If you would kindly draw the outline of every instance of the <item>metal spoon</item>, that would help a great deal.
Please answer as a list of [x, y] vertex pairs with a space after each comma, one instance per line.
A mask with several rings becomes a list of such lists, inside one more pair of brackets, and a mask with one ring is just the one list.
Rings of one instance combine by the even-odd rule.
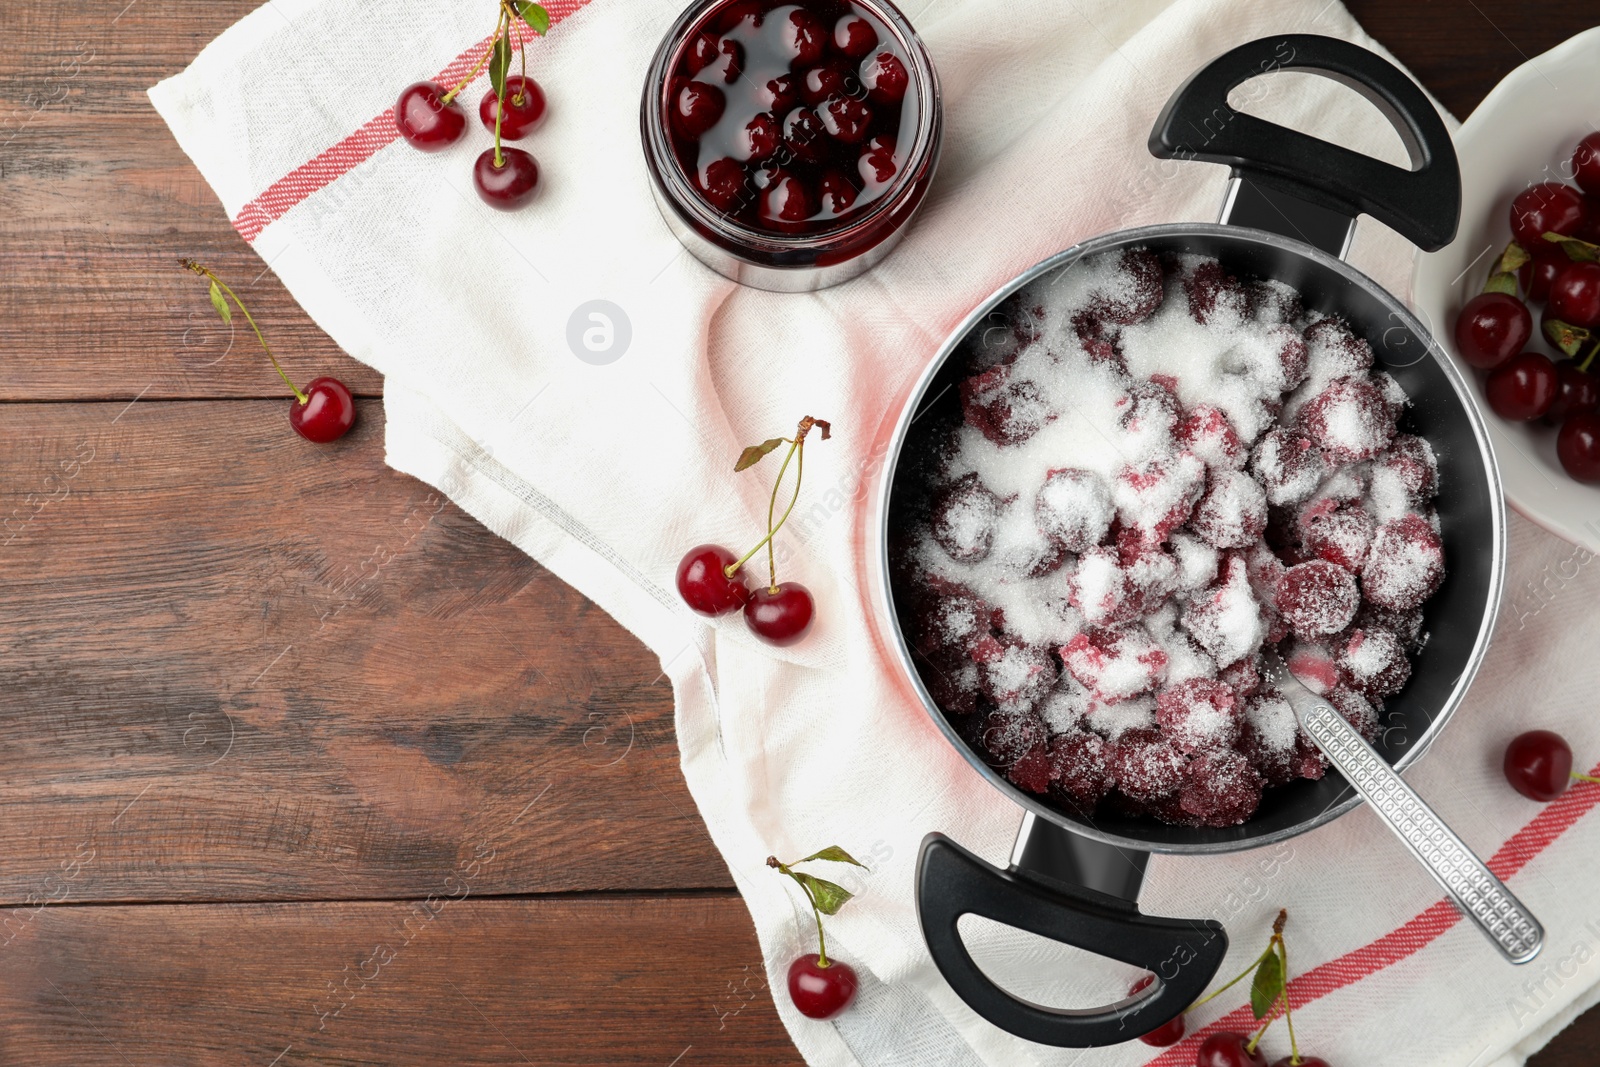
[[1473, 921], [1511, 963], [1526, 964], [1539, 953], [1545, 936], [1541, 923], [1404, 781], [1338, 712], [1298, 680], [1275, 652], [1264, 657], [1265, 675], [1283, 691], [1301, 726], [1342, 775], [1438, 881], [1464, 916]]

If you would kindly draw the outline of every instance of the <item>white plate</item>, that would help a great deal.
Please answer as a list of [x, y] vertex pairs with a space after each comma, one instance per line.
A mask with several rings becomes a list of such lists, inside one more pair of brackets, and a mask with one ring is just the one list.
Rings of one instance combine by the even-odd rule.
[[[1534, 182], [1571, 179], [1570, 156], [1578, 141], [1596, 129], [1600, 100], [1600, 27], [1596, 27], [1521, 65], [1500, 82], [1464, 122], [1455, 139], [1463, 183], [1462, 221], [1454, 242], [1438, 252], [1419, 255], [1413, 278], [1413, 299], [1420, 318], [1468, 379], [1472, 380], [1500, 464], [1508, 503], [1522, 515], [1569, 541], [1600, 552], [1600, 486], [1580, 485], [1565, 474], [1555, 454], [1555, 428], [1500, 419], [1482, 401], [1482, 374], [1460, 360], [1453, 344], [1454, 323], [1461, 306], [1480, 292], [1491, 263], [1510, 240], [1509, 205], [1515, 195]], [[1529, 346], [1552, 353], [1536, 339]], [[1532, 310], [1537, 335], [1539, 308]]]

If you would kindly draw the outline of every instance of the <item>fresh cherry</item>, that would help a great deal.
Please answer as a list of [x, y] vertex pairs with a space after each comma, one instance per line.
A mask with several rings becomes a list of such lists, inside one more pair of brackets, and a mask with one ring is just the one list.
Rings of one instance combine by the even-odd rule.
[[520, 149], [505, 147], [499, 150], [503, 165], [495, 165], [496, 148], [486, 149], [476, 160], [473, 173], [474, 183], [481, 199], [491, 207], [501, 210], [514, 210], [528, 201], [536, 191], [539, 178], [538, 164], [532, 155]]
[[1460, 356], [1472, 366], [1488, 369], [1498, 366], [1521, 350], [1532, 334], [1532, 317], [1526, 305], [1515, 296], [1497, 292], [1481, 293], [1467, 303], [1458, 317], [1455, 327], [1455, 339]]
[[1258, 1050], [1248, 1050], [1249, 1036], [1241, 1033], [1225, 1031], [1210, 1035], [1196, 1053], [1196, 1067], [1267, 1067], [1266, 1057]]
[[1543, 241], [1543, 234], [1548, 231], [1570, 236], [1586, 219], [1586, 207], [1578, 190], [1559, 182], [1544, 182], [1529, 186], [1513, 200], [1510, 210], [1510, 222], [1514, 238], [1526, 249], [1532, 249]]
[[1551, 316], [1571, 325], [1590, 327], [1600, 324], [1600, 262], [1571, 262], [1558, 272], [1551, 282], [1548, 295], [1548, 310]]
[[1573, 411], [1593, 410], [1600, 406], [1600, 379], [1582, 370], [1572, 362], [1567, 361], [1556, 364], [1558, 387], [1556, 397], [1543, 417], [1546, 424], [1559, 426]]
[[826, 967], [819, 965], [820, 955], [813, 953], [799, 957], [790, 966], [787, 979], [790, 996], [797, 1009], [805, 1016], [816, 1019], [827, 1019], [839, 1013], [851, 1002], [859, 985], [855, 971], [848, 965], [836, 959], [830, 959]]
[[748, 626], [756, 635], [774, 645], [785, 646], [798, 642], [808, 631], [814, 618], [814, 602], [808, 590], [797, 582], [785, 582], [773, 587], [762, 585], [753, 592], [744, 606], [744, 614]]
[[335, 378], [324, 376], [312, 380], [304, 391], [307, 399], [303, 405], [298, 398], [291, 400], [289, 419], [294, 430], [308, 440], [318, 443], [327, 443], [342, 437], [355, 422], [355, 407], [352, 395], [346, 386]]
[[499, 97], [493, 89], [483, 98], [479, 108], [480, 120], [485, 127], [492, 132], [496, 126], [497, 111], [499, 111], [500, 135], [503, 140], [518, 140], [535, 129], [543, 120], [546, 109], [546, 99], [541, 89], [533, 79], [520, 75], [512, 75], [506, 79], [506, 107], [499, 108]]
[[399, 96], [393, 111], [396, 127], [403, 138], [411, 145], [421, 150], [430, 152], [442, 150], [457, 141], [465, 130], [466, 115], [455, 100], [445, 103], [446, 90], [435, 82], [421, 81], [406, 87]]
[[1600, 483], [1600, 414], [1595, 411], [1576, 411], [1568, 416], [1557, 435], [1557, 454], [1563, 468], [1575, 480], [1585, 483]]
[[1574, 179], [1585, 192], [1600, 197], [1600, 133], [1590, 133], [1579, 142], [1572, 157]]
[[1527, 421], [1541, 417], [1551, 408], [1558, 391], [1558, 376], [1554, 363], [1542, 353], [1527, 351], [1490, 371], [1485, 382], [1485, 395], [1491, 409], [1503, 418], [1513, 421]]
[[681, 558], [676, 575], [676, 584], [680, 595], [691, 609], [700, 614], [711, 616], [726, 614], [743, 607], [750, 596], [743, 570], [735, 571], [733, 577], [728, 577], [725, 569], [738, 561], [733, 552], [720, 546], [705, 544], [691, 549]]
[[[1151, 1046], [1164, 1047], [1177, 1043], [1185, 1035], [1185, 1016], [1181, 1013], [1160, 1026], [1141, 1035], [1139, 1040]], [[1154, 981], [1154, 975], [1146, 974], [1134, 983], [1129, 990], [1130, 995], [1137, 993], [1149, 986]]]
[[1530, 250], [1531, 259], [1518, 270], [1518, 280], [1530, 302], [1543, 302], [1548, 298], [1552, 281], [1572, 261], [1558, 248], [1546, 242], [1541, 242], [1542, 246]]
[[1546, 730], [1534, 730], [1517, 735], [1506, 748], [1503, 765], [1505, 776], [1516, 791], [1531, 799], [1542, 802], [1552, 801], [1564, 793], [1570, 784], [1573, 754], [1569, 745], [1559, 734]]

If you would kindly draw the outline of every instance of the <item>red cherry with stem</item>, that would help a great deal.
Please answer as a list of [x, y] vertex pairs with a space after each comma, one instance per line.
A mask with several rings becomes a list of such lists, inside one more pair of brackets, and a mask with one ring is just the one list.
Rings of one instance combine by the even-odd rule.
[[1327, 1061], [1320, 1057], [1314, 1056], [1300, 1056], [1297, 1061], [1291, 1056], [1285, 1056], [1274, 1062], [1271, 1067], [1330, 1067]]
[[[1141, 1035], [1138, 1040], [1155, 1047], [1165, 1047], [1177, 1043], [1185, 1034], [1185, 1016], [1181, 1013], [1160, 1026]], [[1137, 993], [1149, 986], [1154, 981], [1154, 975], [1146, 974], [1134, 983], [1129, 990], [1130, 995]]]
[[860, 80], [871, 98], [880, 103], [898, 103], [903, 99], [909, 86], [909, 77], [902, 61], [891, 52], [881, 51], [862, 62], [859, 69]]
[[421, 81], [406, 87], [401, 93], [393, 109], [395, 124], [401, 136], [412, 146], [424, 151], [433, 152], [446, 148], [460, 138], [466, 126], [466, 116], [459, 104], [452, 98], [446, 101], [447, 94], [443, 87], [432, 81]]
[[696, 141], [722, 118], [726, 106], [726, 97], [720, 88], [702, 81], [690, 80], [679, 89], [674, 99], [671, 115], [673, 124], [682, 137]]
[[1600, 406], [1600, 380], [1581, 369], [1574, 362], [1567, 361], [1556, 364], [1557, 379], [1557, 395], [1542, 419], [1549, 425], [1560, 425], [1568, 415], [1575, 411], [1593, 410]]
[[[1518, 280], [1529, 302], [1543, 302], [1548, 298], [1550, 286], [1556, 275], [1572, 262], [1558, 247], [1542, 241], [1543, 247], [1532, 249], [1530, 261], [1518, 269]], [[1600, 212], [1595, 213], [1600, 218]]]
[[772, 586], [761, 586], [756, 589], [743, 607], [747, 625], [759, 637], [773, 645], [788, 646], [800, 641], [809, 630], [814, 618], [814, 601], [808, 590], [798, 582], [787, 582]]
[[1570, 784], [1573, 755], [1570, 747], [1560, 735], [1548, 730], [1534, 730], [1519, 734], [1506, 748], [1503, 764], [1505, 776], [1516, 791], [1531, 799], [1542, 802], [1552, 801], [1564, 793]]
[[718, 545], [704, 544], [691, 549], [681, 558], [676, 575], [676, 583], [679, 594], [690, 608], [698, 613], [709, 616], [723, 615], [739, 609], [750, 598], [743, 570], [735, 569], [730, 577], [727, 570], [736, 564], [737, 558], [732, 551]]
[[1257, 1049], [1249, 1049], [1250, 1036], [1241, 1033], [1225, 1031], [1210, 1035], [1196, 1053], [1196, 1067], [1267, 1067], [1266, 1057]]
[[1574, 180], [1587, 193], [1600, 196], [1600, 133], [1590, 133], [1579, 142], [1572, 157]]
[[491, 133], [495, 129], [498, 110], [500, 126], [500, 135], [503, 140], [518, 140], [539, 126], [546, 113], [546, 100], [542, 90], [533, 79], [522, 75], [512, 75], [506, 78], [505, 106], [501, 109], [499, 96], [493, 89], [483, 98], [479, 109], [480, 121]]
[[1496, 292], [1480, 293], [1465, 305], [1456, 321], [1455, 336], [1458, 351], [1467, 364], [1484, 369], [1490, 369], [1509, 359], [1523, 348], [1532, 333], [1532, 317], [1526, 305], [1513, 295]]
[[298, 398], [292, 401], [289, 418], [291, 426], [305, 439], [318, 443], [327, 443], [342, 437], [355, 422], [355, 407], [352, 395], [346, 386], [335, 378], [324, 376], [312, 380], [304, 391], [306, 399], [303, 403]]
[[852, 1001], [858, 986], [858, 976], [850, 966], [836, 959], [829, 959], [826, 966], [821, 966], [819, 954], [809, 954], [796, 959], [790, 966], [787, 979], [790, 996], [797, 1009], [805, 1016], [815, 1019], [827, 1019], [839, 1013]]
[[1558, 377], [1555, 366], [1549, 358], [1540, 353], [1530, 351], [1522, 353], [1491, 371], [1485, 380], [1485, 395], [1491, 409], [1503, 418], [1513, 421], [1528, 421], [1544, 415], [1554, 402], [1558, 389]]
[[[514, 210], [528, 201], [536, 191], [539, 178], [538, 164], [532, 155], [523, 150], [515, 148], [491, 148], [484, 151], [476, 160], [473, 173], [474, 183], [481, 199], [490, 207], [507, 211]], [[497, 152], [501, 157], [501, 162], [496, 161]]]
[[1570, 236], [1586, 219], [1586, 207], [1578, 190], [1559, 182], [1543, 182], [1531, 186], [1516, 196], [1510, 208], [1510, 223], [1514, 238], [1526, 249], [1531, 249], [1544, 240], [1542, 235], [1548, 231]]
[[1557, 436], [1557, 454], [1563, 468], [1574, 480], [1584, 483], [1600, 483], [1600, 413], [1593, 411], [1576, 411], [1567, 416]]
[[1551, 282], [1548, 295], [1548, 311], [1551, 316], [1571, 325], [1590, 327], [1600, 324], [1600, 262], [1572, 262], [1559, 271]]

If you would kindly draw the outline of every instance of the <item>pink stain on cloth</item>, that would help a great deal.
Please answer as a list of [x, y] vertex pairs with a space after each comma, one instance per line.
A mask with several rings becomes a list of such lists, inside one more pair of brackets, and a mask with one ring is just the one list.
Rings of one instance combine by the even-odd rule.
[[[486, 32], [481, 6], [397, 0], [377, 20], [362, 0], [277, 0], [234, 25], [150, 97], [243, 236], [343, 350], [384, 373], [387, 461], [434, 487], [603, 607], [658, 654], [675, 691], [677, 740], [689, 789], [751, 912], [779, 1014], [811, 1064], [1066, 1064], [1077, 1056], [1023, 1044], [974, 1018], [943, 986], [919, 937], [910, 889], [919, 840], [937, 828], [997, 862], [1007, 853], [1021, 812], [979, 777], [928, 720], [892, 656], [873, 598], [874, 501], [889, 436], [911, 384], [962, 316], [1018, 271], [1074, 242], [1117, 227], [1216, 218], [1225, 170], [1150, 159], [1143, 143], [1156, 113], [1185, 76], [1230, 46], [1274, 32], [1325, 32], [1374, 46], [1337, 2], [1018, 0], [1000, 20], [982, 0], [947, 0], [913, 16], [940, 70], [949, 121], [944, 163], [931, 195], [895, 254], [860, 280], [813, 296], [782, 296], [737, 288], [684, 254], [653, 205], [637, 138], [640, 79], [677, 6], [623, 0], [551, 4], [553, 31], [528, 47], [529, 70], [548, 94], [549, 118], [523, 145], [540, 160], [544, 189], [522, 212], [487, 212], [472, 193], [469, 167], [490, 137], [475, 121], [449, 151], [422, 155], [395, 141], [387, 111], [405, 83], [469, 67]], [[1254, 853], [1152, 860], [1141, 904], [1148, 913], [1224, 920], [1238, 948], [1222, 969], [1240, 969], [1281, 905], [1290, 908], [1293, 966], [1306, 999], [1295, 1020], [1310, 1049], [1334, 1062], [1512, 1066], [1596, 996], [1597, 963], [1540, 975], [1504, 966], [1479, 937], [1437, 909], [1438, 892], [1364, 811], [1308, 835]], [[1410, 778], [1481, 852], [1518, 848], [1514, 886], [1550, 929], [1550, 967], [1593, 940], [1589, 866], [1598, 841], [1582, 789], [1542, 812], [1497, 780], [1498, 749], [1526, 723], [1561, 730], [1587, 766], [1600, 751], [1587, 606], [1600, 594], [1600, 568], [1579, 568], [1554, 597], [1510, 608], [1477, 688]], [[819, 619], [807, 641], [780, 651], [753, 642], [737, 616], [710, 624], [678, 603], [671, 581], [680, 554], [695, 543], [753, 544], [767, 505], [763, 479], [731, 472], [740, 447], [789, 430], [803, 413], [831, 420], [835, 437], [807, 449], [805, 497], [783, 542], [781, 568], [815, 592]], [[815, 947], [808, 918], [764, 857], [802, 854], [836, 841], [873, 868], [850, 882], [859, 895], [830, 925], [829, 944], [862, 978], [857, 1003], [828, 1024], [799, 1017], [782, 993], [788, 962]], [[1120, 998], [1131, 969], [1034, 944], [994, 928], [968, 935], [985, 968], [1019, 994], [1049, 1003], [1088, 1004]], [[1368, 110], [1345, 107], [1346, 89], [1301, 81], [1257, 95], [1272, 117], [1357, 148], [1384, 144]], [[1352, 260], [1404, 296], [1411, 248], [1364, 223]], [[1514, 519], [1511, 596], [1573, 550]], [[1176, 550], [1173, 582], [1210, 582], [1205, 545]], [[1152, 1050], [1137, 1043], [1086, 1053], [1081, 1065], [1143, 1065]], [[1087, 796], [1088, 741], [1050, 752]], [[1374, 651], [1327, 650], [1333, 671], [1381, 671]], [[1344, 408], [1324, 416], [1346, 448], [1367, 447]], [[987, 685], [1027, 685], [1027, 662], [999, 661]], [[1397, 462], [1383, 490], [1401, 501], [1419, 472]], [[1239, 294], [1199, 284], [1196, 297], [1224, 316]], [[1229, 445], [1196, 423], [1197, 453], [1225, 457]], [[1276, 354], [1289, 378], [1317, 358], [1289, 347]], [[1419, 577], [1405, 564], [1386, 576], [1401, 599]], [[1151, 393], [1133, 416], [1160, 426], [1162, 399]], [[1230, 992], [1195, 1021], [1203, 1025], [1243, 1003]], [[1338, 551], [1360, 551], [1358, 534], [1329, 531]], [[705, 1032], [716, 1033], [715, 990], [706, 990]], [[469, 115], [488, 84], [483, 77], [463, 94]], [[1132, 752], [1155, 775], [1163, 752]], [[1094, 519], [1067, 495], [1064, 516]], [[1401, 1009], [1413, 1026], [1378, 1025]]]

